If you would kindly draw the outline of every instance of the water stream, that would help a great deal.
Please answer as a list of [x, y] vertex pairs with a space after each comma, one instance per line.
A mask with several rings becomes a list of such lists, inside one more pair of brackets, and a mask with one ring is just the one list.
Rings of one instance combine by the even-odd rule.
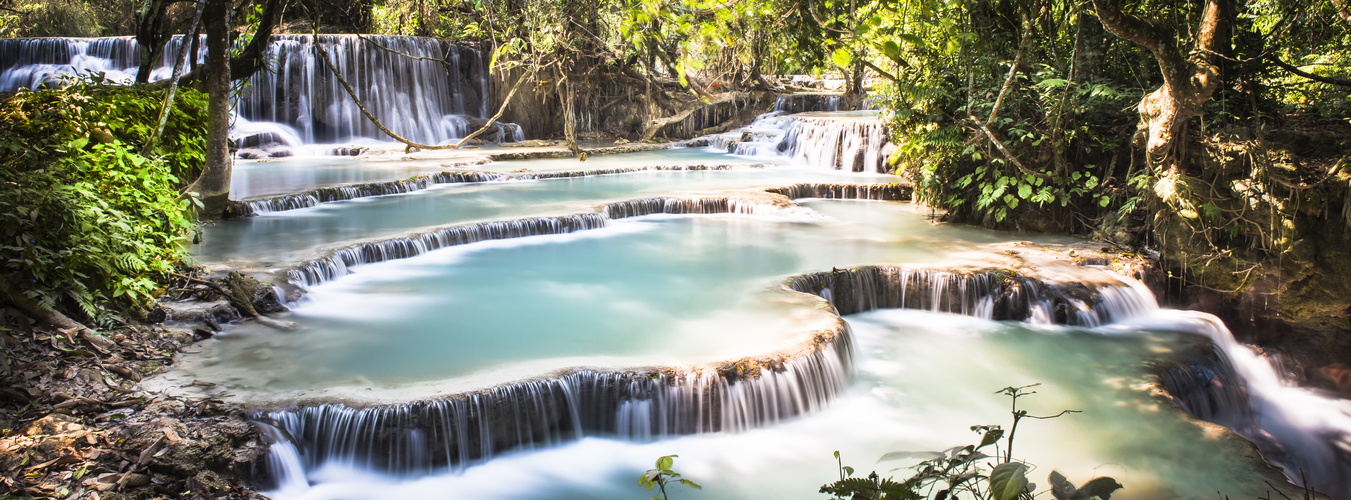
[[[231, 193], [258, 216], [208, 226], [192, 252], [199, 262], [219, 268], [276, 271], [307, 292], [282, 318], [297, 325], [287, 332], [248, 322], [232, 325], [155, 383], [266, 408], [254, 416], [272, 452], [256, 473], [275, 498], [637, 498], [636, 476], [658, 456], [677, 453], [676, 469], [707, 486], [696, 498], [814, 497], [817, 487], [836, 478], [834, 449], [859, 470], [885, 473], [912, 463], [873, 463], [888, 451], [942, 449], [975, 441], [970, 425], [1008, 423], [1008, 401], [993, 393], [1006, 386], [1042, 383], [1024, 408], [1039, 415], [1072, 408], [1083, 412], [1019, 427], [1016, 455], [1036, 465], [1034, 482], [1059, 469], [1077, 483], [1108, 474], [1127, 486], [1115, 498], [1270, 497], [1273, 487], [1297, 495], [1279, 471], [1341, 499], [1351, 496], [1351, 404], [1298, 387], [1209, 315], [1161, 310], [1141, 284], [1092, 267], [1012, 273], [988, 266], [952, 268], [980, 260], [972, 255], [1009, 252], [1011, 240], [1060, 245], [1074, 240], [933, 224], [928, 211], [902, 202], [823, 200], [814, 197], [900, 198], [907, 193], [883, 174], [888, 146], [881, 123], [871, 112], [837, 113], [831, 96], [795, 96], [743, 129], [697, 141], [705, 146], [606, 157], [488, 162], [484, 153], [240, 161]], [[339, 66], [386, 124], [417, 141], [436, 143], [459, 138], [492, 106], [483, 55], [472, 47], [422, 38], [323, 36]], [[252, 157], [333, 153], [334, 146], [382, 140], [314, 56], [309, 36], [280, 36], [269, 49], [278, 71], [260, 73], [237, 102], [236, 138]], [[130, 38], [0, 40], [0, 91], [55, 83], [79, 69], [125, 78], [134, 74], [138, 49]], [[433, 57], [435, 61], [395, 61], [386, 49]], [[175, 40], [152, 78], [166, 78]], [[508, 124], [496, 136], [520, 139]], [[1232, 429], [1199, 421], [1182, 409]]]

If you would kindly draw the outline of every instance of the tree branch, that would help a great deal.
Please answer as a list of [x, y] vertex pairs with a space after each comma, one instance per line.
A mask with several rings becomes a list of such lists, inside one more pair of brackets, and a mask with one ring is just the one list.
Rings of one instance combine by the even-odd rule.
[[503, 115], [505, 110], [522, 84], [527, 78], [526, 74], [522, 74], [503, 101], [498, 110], [482, 127], [462, 139], [453, 146], [457, 149], [460, 148], [468, 141], [478, 136], [484, 132], [490, 127]]
[[972, 122], [975, 123], [986, 136], [1005, 157], [1019, 169], [1025, 173], [1044, 179], [1052, 179], [1052, 175], [1033, 170], [1028, 168], [1020, 162], [992, 132], [987, 125], [968, 111], [967, 115]]
[[1172, 42], [1176, 38], [1171, 31], [1152, 23], [1122, 12], [1116, 0], [1093, 0], [1097, 15], [1106, 30], [1116, 36], [1136, 43], [1151, 51], [1159, 62], [1164, 78], [1168, 85], [1176, 87], [1186, 82], [1184, 71], [1186, 60]]
[[230, 64], [230, 79], [234, 81], [248, 78], [258, 71], [263, 68], [263, 54], [269, 44], [273, 29], [280, 22], [279, 0], [267, 0], [258, 29], [248, 45], [240, 55], [231, 59]]
[[1282, 68], [1298, 76], [1308, 79], [1323, 83], [1341, 86], [1351, 87], [1351, 80], [1317, 75], [1303, 71], [1296, 67], [1283, 62], [1277, 55], [1271, 55], [1270, 58], [1273, 62]]
[[746, 97], [748, 94], [744, 92], [727, 92], [729, 93], [718, 94], [708, 101], [696, 101], [696, 104], [674, 115], [658, 119], [653, 119], [649, 124], [642, 136], [641, 141], [646, 141], [652, 138], [658, 130], [669, 124], [678, 122], [687, 118], [695, 111], [705, 106], [727, 102]]
[[[866, 60], [862, 60], [864, 65], [876, 72], [881, 76], [895, 83], [899, 83], [901, 82], [899, 78], [891, 73]], [[761, 77], [761, 82], [763, 82], [763, 77]]]
[[[174, 65], [165, 98], [154, 130], [141, 149], [141, 153], [144, 157], [154, 148], [162, 133], [173, 105], [175, 96], [185, 63], [191, 48], [189, 41], [185, 38], [180, 45], [179, 52]], [[197, 31], [206, 2], [200, 2], [187, 32], [192, 37]]]
[[1351, 24], [1351, 9], [1348, 9], [1345, 3], [1341, 0], [1331, 0], [1338, 12], [1341, 18], [1347, 23]]
[[984, 123], [985, 127], [991, 126], [996, 118], [1003, 101], [1015, 82], [1018, 69], [1023, 59], [1030, 34], [1032, 22], [1025, 12], [1021, 13], [1022, 29], [1021, 37], [1014, 61], [1012, 62], [1009, 73], [995, 102], [988, 118]]

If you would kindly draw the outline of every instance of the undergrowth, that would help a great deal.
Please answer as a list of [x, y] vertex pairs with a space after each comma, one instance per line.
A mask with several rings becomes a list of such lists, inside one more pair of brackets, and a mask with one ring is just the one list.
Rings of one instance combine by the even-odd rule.
[[188, 256], [180, 240], [194, 228], [193, 201], [178, 194], [184, 179], [191, 179], [203, 166], [206, 104], [205, 94], [181, 88], [159, 144], [142, 153], [143, 144], [154, 128], [165, 90], [148, 86], [123, 87], [103, 84], [101, 75], [83, 77], [63, 88], [20, 92], [6, 96], [0, 104], [0, 249], [5, 256], [0, 263], [0, 293], [12, 297], [19, 293], [42, 308], [62, 311], [104, 326], [122, 311], [138, 311], [159, 293], [158, 280]]

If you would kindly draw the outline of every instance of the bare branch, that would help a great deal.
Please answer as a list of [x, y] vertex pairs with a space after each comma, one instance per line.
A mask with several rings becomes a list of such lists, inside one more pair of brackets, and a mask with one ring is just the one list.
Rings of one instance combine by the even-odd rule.
[[522, 84], [529, 78], [524, 73], [517, 81], [501, 104], [497, 112], [480, 128], [462, 139], [453, 146], [457, 149], [462, 147], [466, 142], [479, 136], [495, 123], [504, 113], [507, 107]]
[[975, 123], [997, 149], [1012, 163], [1023, 172], [1036, 177], [1044, 179], [1051, 179], [1052, 175], [1032, 170], [1028, 168], [1019, 161], [993, 133], [987, 125], [968, 111], [967, 115], [972, 122]]
[[1319, 82], [1334, 85], [1351, 87], [1351, 79], [1344, 79], [1317, 75], [1300, 70], [1299, 68], [1284, 62], [1277, 56], [1273, 55], [1269, 58], [1280, 67], [1298, 76]]

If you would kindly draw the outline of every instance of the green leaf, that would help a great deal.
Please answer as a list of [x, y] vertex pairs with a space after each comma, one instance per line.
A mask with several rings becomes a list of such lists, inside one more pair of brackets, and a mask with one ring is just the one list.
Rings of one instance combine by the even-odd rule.
[[998, 465], [991, 471], [989, 481], [992, 500], [1012, 500], [1016, 498], [1027, 489], [1028, 481], [1026, 476], [1027, 466], [1021, 463], [1010, 462]]
[[665, 470], [666, 469], [670, 469], [673, 464], [673, 458], [678, 455], [669, 455], [660, 457], [656, 462], [656, 468]]
[[977, 449], [993, 444], [1003, 437], [1004, 433], [1003, 429], [994, 428], [996, 429], [990, 429], [985, 432], [983, 436], [982, 441], [976, 448]]
[[844, 48], [838, 48], [832, 54], [831, 59], [833, 63], [841, 68], [849, 68], [852, 61], [852, 57], [848, 50]]
[[1032, 186], [1027, 183], [1020, 183], [1018, 190], [1018, 196], [1023, 199], [1027, 199], [1031, 196], [1032, 192]]

